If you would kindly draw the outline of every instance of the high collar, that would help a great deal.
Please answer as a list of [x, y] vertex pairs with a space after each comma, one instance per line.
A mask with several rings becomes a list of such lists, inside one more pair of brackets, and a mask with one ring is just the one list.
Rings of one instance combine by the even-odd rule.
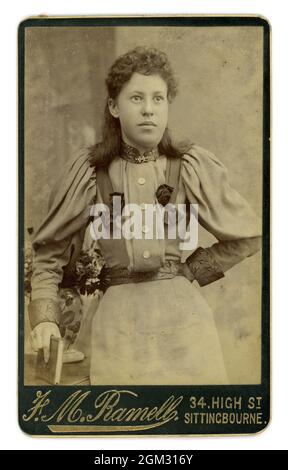
[[155, 161], [159, 155], [158, 148], [153, 149], [145, 152], [141, 154], [139, 150], [132, 146], [131, 146], [123, 141], [122, 140], [121, 149], [121, 158], [133, 163], [142, 163], [150, 161]]

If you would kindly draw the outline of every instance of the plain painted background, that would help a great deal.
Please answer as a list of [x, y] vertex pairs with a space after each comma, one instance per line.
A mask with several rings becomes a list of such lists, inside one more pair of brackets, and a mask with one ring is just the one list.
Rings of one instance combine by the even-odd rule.
[[146, 0], [145, 7], [132, 1], [113, 2], [106, 1], [104, 6], [90, 0], [64, 2], [66, 0], [39, 0], [27, 1], [23, 4], [13, 0], [2, 7], [1, 47], [1, 104], [2, 160], [1, 206], [2, 224], [1, 238], [2, 254], [1, 284], [3, 293], [2, 314], [1, 356], [3, 367], [1, 386], [1, 435], [0, 448], [5, 449], [63, 449], [71, 447], [71, 439], [47, 439], [31, 438], [23, 434], [17, 424], [17, 341], [16, 240], [17, 226], [15, 214], [16, 202], [16, 159], [17, 145], [16, 118], [17, 114], [16, 99], [16, 29], [19, 22], [25, 17], [42, 13], [74, 15], [84, 14], [149, 13], [242, 13], [261, 14], [267, 17], [272, 24], [273, 36], [273, 91], [274, 113], [273, 136], [273, 226], [273, 378], [272, 401], [272, 421], [268, 429], [259, 435], [240, 437], [145, 439], [73, 438], [73, 449], [150, 449], [287, 449], [287, 422], [288, 418], [287, 389], [287, 332], [288, 328], [287, 313], [287, 223], [286, 219], [287, 183], [287, 120], [286, 115], [287, 103], [287, 86], [288, 80], [285, 48], [288, 40], [287, 15], [284, 2], [271, 2], [271, 0], [230, 0], [222, 1], [191, 0], [188, 5], [186, 1], [178, 0], [167, 6], [167, 1], [158, 1], [156, 10], [155, 1]]

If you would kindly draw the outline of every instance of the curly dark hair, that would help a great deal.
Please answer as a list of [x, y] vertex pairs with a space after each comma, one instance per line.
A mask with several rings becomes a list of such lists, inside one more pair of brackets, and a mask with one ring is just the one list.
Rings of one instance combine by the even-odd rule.
[[141, 46], [134, 49], [119, 57], [111, 67], [106, 82], [109, 97], [115, 99], [120, 92], [124, 84], [129, 81], [134, 72], [146, 75], [158, 74], [166, 82], [168, 89], [168, 99], [171, 100], [176, 96], [177, 90], [177, 84], [172, 70], [166, 54], [165, 53], [154, 48], [145, 47]]
[[[110, 68], [106, 81], [106, 85], [108, 93], [108, 98], [116, 99], [125, 83], [129, 81], [132, 76], [135, 72], [147, 75], [158, 74], [167, 84], [168, 101], [172, 101], [176, 95], [177, 91], [177, 84], [171, 66], [165, 53], [154, 48], [142, 46], [134, 49], [117, 58]], [[104, 112], [104, 119], [102, 131], [102, 141], [97, 143], [89, 148], [89, 159], [91, 166], [101, 167], [106, 166], [117, 156], [119, 156], [121, 151], [122, 137], [119, 119], [112, 116], [109, 110], [107, 98], [106, 106]], [[184, 152], [173, 145], [167, 127], [158, 146], [160, 153], [173, 158], [179, 158]]]

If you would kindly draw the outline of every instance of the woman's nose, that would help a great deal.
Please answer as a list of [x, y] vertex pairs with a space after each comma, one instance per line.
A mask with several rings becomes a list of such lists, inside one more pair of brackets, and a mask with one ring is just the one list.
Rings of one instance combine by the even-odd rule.
[[154, 111], [153, 110], [153, 104], [151, 100], [144, 100], [143, 103], [142, 110], [142, 114], [145, 115], [153, 115]]

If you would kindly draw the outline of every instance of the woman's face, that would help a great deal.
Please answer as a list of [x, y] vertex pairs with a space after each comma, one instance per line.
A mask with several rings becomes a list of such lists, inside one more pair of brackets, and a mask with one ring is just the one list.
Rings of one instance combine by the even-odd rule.
[[108, 100], [109, 109], [113, 117], [119, 118], [121, 126], [122, 136], [123, 140], [130, 145], [137, 148], [141, 153], [157, 146], [161, 140], [167, 124], [168, 118], [168, 111], [167, 84], [159, 75], [144, 75], [135, 72], [127, 83], [125, 83], [118, 96], [115, 100], [111, 99]]

